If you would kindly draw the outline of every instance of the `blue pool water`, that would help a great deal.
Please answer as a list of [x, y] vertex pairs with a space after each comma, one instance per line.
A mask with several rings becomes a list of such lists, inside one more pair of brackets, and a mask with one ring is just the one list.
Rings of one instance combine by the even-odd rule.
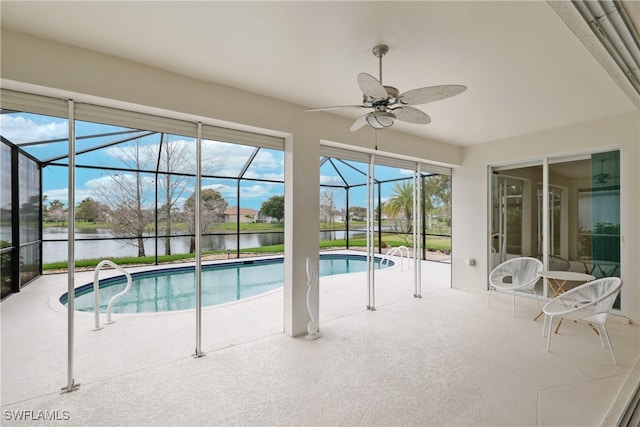
[[[209, 306], [234, 301], [258, 295], [282, 287], [284, 282], [284, 271], [283, 258], [262, 260], [250, 260], [202, 266], [202, 306]], [[166, 269], [132, 273], [132, 286], [128, 293], [118, 300], [111, 309], [115, 313], [134, 313], [172, 311], [195, 308], [195, 274], [194, 267], [178, 267]], [[366, 271], [366, 257], [361, 255], [322, 254], [319, 261], [320, 276], [324, 276]], [[126, 287], [126, 276], [117, 276], [112, 278], [100, 280], [100, 312], [106, 312], [108, 300]], [[94, 312], [93, 282], [75, 289], [75, 310]], [[68, 297], [66, 293], [60, 298], [61, 303], [67, 305]], [[376, 257], [376, 268], [380, 268], [380, 259]]]

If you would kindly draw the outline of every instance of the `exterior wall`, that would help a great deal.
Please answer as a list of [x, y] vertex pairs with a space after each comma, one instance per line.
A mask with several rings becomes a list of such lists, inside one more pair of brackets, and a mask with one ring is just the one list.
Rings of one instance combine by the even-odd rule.
[[[363, 149], [370, 149], [374, 138], [374, 132], [367, 129], [357, 132], [349, 132], [353, 120], [324, 113], [310, 114], [304, 112], [305, 107], [220, 85], [186, 77], [115, 57], [42, 39], [3, 28], [0, 35], [2, 54], [1, 71], [3, 88], [63, 98], [70, 98], [76, 101], [188, 120], [285, 138], [285, 299], [284, 332], [292, 336], [305, 334], [309, 317], [306, 308], [307, 279], [305, 267], [307, 256], [313, 261], [318, 259], [319, 233], [319, 150], [321, 141], [336, 142]], [[385, 129], [378, 139], [378, 153], [392, 153], [447, 166], [461, 165], [462, 148]]]
[[[464, 150], [462, 167], [453, 170], [452, 207], [453, 234], [452, 239], [452, 284], [454, 288], [476, 291], [487, 290], [488, 262], [488, 207], [489, 193], [488, 170], [490, 165], [500, 165], [531, 160], [540, 160], [545, 156], [581, 154], [612, 149], [621, 149], [621, 209], [622, 249], [621, 258], [623, 286], [622, 313], [635, 322], [640, 322], [640, 222], [637, 217], [640, 210], [640, 174], [638, 166], [640, 158], [640, 114], [634, 113], [544, 131], [469, 147]], [[477, 261], [475, 266], [466, 265], [469, 258]]]
[[[248, 208], [241, 208], [239, 222], [242, 223], [251, 223], [259, 219], [258, 211]], [[224, 214], [224, 219], [226, 223], [238, 223], [238, 216], [237, 209], [238, 208], [234, 207], [227, 210]]]

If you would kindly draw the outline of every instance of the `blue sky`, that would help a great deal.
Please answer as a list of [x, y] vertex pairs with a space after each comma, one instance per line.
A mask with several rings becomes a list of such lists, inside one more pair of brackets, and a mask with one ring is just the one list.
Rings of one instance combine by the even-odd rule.
[[[23, 147], [29, 153], [42, 160], [67, 154], [68, 123], [66, 119], [24, 113], [0, 114], [2, 135], [15, 144], [39, 141], [63, 140], [59, 142]], [[217, 176], [237, 177], [255, 148], [253, 147], [214, 141], [203, 141], [202, 150], [203, 168]], [[129, 141], [87, 153], [77, 155], [76, 163], [97, 166], [130, 167], [134, 144]], [[136, 134], [122, 134], [84, 139], [89, 135], [99, 135], [133, 130], [126, 128], [76, 121], [76, 151], [80, 152], [86, 148], [99, 146], [111, 142], [129, 138]], [[261, 149], [244, 176], [250, 178], [281, 181], [284, 177], [283, 170], [284, 166], [283, 153], [277, 150]], [[116, 172], [108, 172], [94, 169], [76, 168], [76, 203], [89, 197], [104, 203], [103, 197], [97, 189], [105, 187]], [[259, 210], [262, 203], [273, 195], [281, 195], [285, 192], [283, 184], [258, 181], [243, 181], [240, 190], [242, 206]], [[49, 201], [58, 200], [66, 205], [68, 200], [68, 173], [66, 167], [47, 166], [43, 173], [43, 191]], [[195, 173], [195, 146], [193, 138], [169, 135], [166, 147], [171, 146], [183, 157], [171, 167], [174, 172]], [[213, 188], [222, 193], [230, 206], [237, 206], [237, 188], [235, 180], [203, 180], [203, 189]], [[157, 160], [151, 156], [146, 158], [146, 152], [157, 154], [160, 140], [160, 134], [138, 138], [140, 145], [145, 151], [141, 162], [144, 169], [154, 170]], [[383, 167], [376, 167], [376, 178], [383, 179], [407, 177], [413, 172]], [[341, 183], [336, 172], [325, 164], [321, 171], [320, 182], [324, 184]], [[366, 190], [362, 187], [351, 192], [350, 205], [366, 206]], [[347, 180], [364, 183], [364, 177], [348, 167], [341, 167], [341, 172]], [[335, 200], [338, 208], [344, 208], [344, 190], [335, 190]], [[194, 192], [192, 183], [178, 201], [178, 206]], [[155, 189], [154, 174], [145, 174], [142, 180]], [[387, 183], [383, 188], [383, 200], [387, 198], [393, 186]], [[364, 171], [367, 166], [351, 162]], [[67, 163], [67, 158], [57, 161], [61, 163]]]

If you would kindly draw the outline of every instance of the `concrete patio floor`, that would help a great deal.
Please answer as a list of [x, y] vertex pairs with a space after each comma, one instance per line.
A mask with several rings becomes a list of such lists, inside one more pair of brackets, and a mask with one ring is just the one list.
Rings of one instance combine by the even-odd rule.
[[[60, 395], [60, 388], [67, 384], [67, 314], [57, 299], [66, 290], [67, 276], [62, 274], [41, 277], [0, 304], [2, 323], [2, 395], [3, 425], [34, 425], [32, 420], [15, 421], [16, 416], [56, 416], [61, 419], [38, 425], [92, 426], [131, 425], [380, 425], [467, 426], [487, 425], [532, 426], [587, 426], [614, 423], [637, 373], [640, 350], [640, 328], [612, 315], [607, 325], [619, 364], [614, 366], [609, 353], [590, 328], [566, 321], [552, 343], [552, 352], [546, 353], [546, 338], [542, 337], [542, 321], [532, 321], [537, 312], [535, 301], [519, 298], [515, 319], [511, 315], [511, 296], [495, 294], [488, 309], [486, 292], [469, 292], [450, 289], [450, 264], [423, 262], [422, 299], [413, 298], [413, 270], [397, 266], [376, 274], [376, 311], [366, 310], [366, 273], [322, 277], [320, 288], [320, 326], [323, 336], [315, 342], [283, 335], [283, 296], [282, 289], [244, 301], [202, 309], [202, 347], [207, 356], [193, 359], [195, 344], [195, 315], [193, 311], [138, 315], [114, 315], [115, 323], [95, 332], [92, 313], [76, 313], [74, 373], [79, 390]], [[76, 273], [76, 284], [90, 283], [94, 273]]]

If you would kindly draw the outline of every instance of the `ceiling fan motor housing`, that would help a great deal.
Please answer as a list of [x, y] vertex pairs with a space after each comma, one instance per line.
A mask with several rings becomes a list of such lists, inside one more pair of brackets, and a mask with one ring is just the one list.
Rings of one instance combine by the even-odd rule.
[[399, 92], [397, 88], [391, 86], [387, 86], [385, 85], [384, 87], [387, 92], [388, 97], [387, 100], [387, 105], [391, 105], [395, 104], [400, 93]]
[[398, 101], [399, 92], [397, 88], [390, 86], [384, 86], [387, 93], [387, 98], [383, 99], [379, 99], [371, 97], [363, 93], [363, 104], [365, 107], [369, 107], [373, 108], [379, 105], [384, 105], [388, 106], [396, 104]]

